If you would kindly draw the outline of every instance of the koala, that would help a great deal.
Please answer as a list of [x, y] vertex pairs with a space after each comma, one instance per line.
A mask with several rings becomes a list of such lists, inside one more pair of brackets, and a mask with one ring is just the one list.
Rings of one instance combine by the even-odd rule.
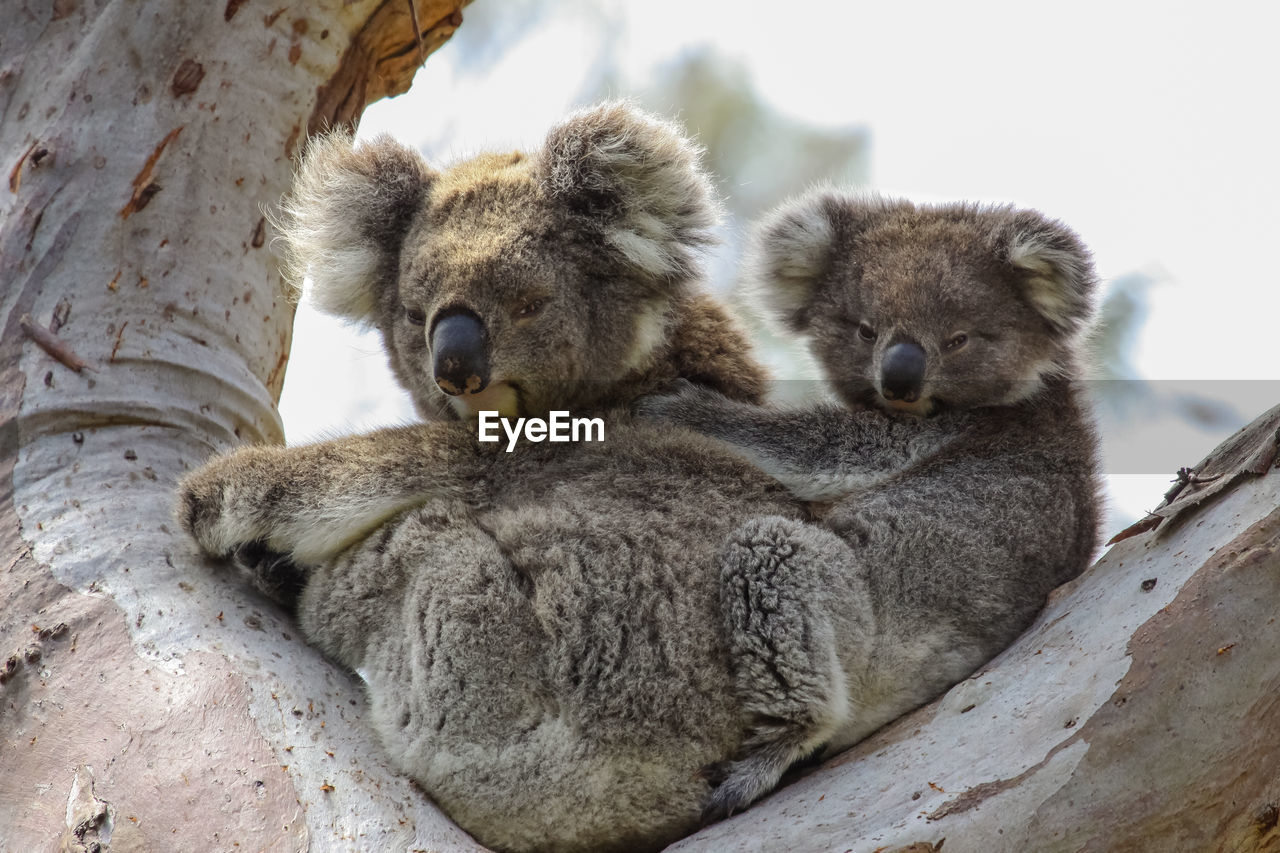
[[[629, 406], [639, 397], [681, 379], [745, 404], [762, 402], [766, 379], [739, 328], [702, 287], [699, 256], [715, 220], [715, 205], [695, 148], [671, 126], [622, 104], [607, 104], [570, 116], [532, 153], [484, 154], [439, 170], [388, 138], [357, 146], [340, 133], [311, 142], [280, 223], [286, 272], [296, 283], [309, 274], [320, 308], [380, 330], [392, 369], [427, 422], [304, 446], [240, 448], [191, 473], [179, 484], [177, 517], [204, 553], [238, 563], [257, 587], [294, 610], [305, 638], [366, 681], [371, 721], [391, 760], [480, 842], [507, 851], [641, 851], [659, 848], [698, 827], [724, 765], [742, 750], [748, 716], [739, 703], [721, 614], [720, 550], [735, 528], [757, 516], [802, 521], [808, 511], [784, 486], [719, 443], [691, 432], [631, 423]], [[535, 417], [559, 409], [606, 419], [605, 441], [580, 444], [522, 443], [512, 451], [476, 440], [476, 412]], [[833, 605], [830, 630], [865, 631]]]
[[962, 204], [924, 206], [822, 189], [785, 205], [759, 225], [748, 254], [746, 281], [767, 312], [792, 332], [803, 333], [839, 402], [790, 411], [767, 408], [694, 386], [640, 402], [637, 413], [647, 421], [696, 430], [766, 472], [814, 508], [819, 524], [772, 516], [750, 520], [732, 533], [721, 557], [724, 622], [739, 700], [754, 722], [708, 807], [714, 813], [732, 813], [768, 791], [800, 756], [836, 753], [971, 674], [1028, 628], [1052, 589], [1084, 571], [1099, 543], [1097, 441], [1089, 410], [1076, 387], [1082, 336], [1090, 320], [1096, 279], [1089, 253], [1070, 229], [1033, 211]]

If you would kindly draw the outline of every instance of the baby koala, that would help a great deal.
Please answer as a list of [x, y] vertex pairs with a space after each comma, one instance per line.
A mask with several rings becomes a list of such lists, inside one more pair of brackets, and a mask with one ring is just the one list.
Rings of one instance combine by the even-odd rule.
[[803, 332], [841, 403], [790, 411], [746, 404], [688, 384], [673, 396], [645, 398], [638, 406], [639, 418], [690, 428], [721, 442], [812, 504], [818, 524], [767, 516], [746, 522], [731, 535], [722, 555], [722, 605], [748, 735], [710, 804], [712, 813], [729, 814], [769, 791], [793, 762], [814, 752], [836, 753], [966, 677], [1028, 628], [1052, 589], [1086, 569], [1098, 544], [1097, 438], [1086, 405], [1074, 383], [1097, 280], [1088, 251], [1072, 231], [1034, 211], [963, 204], [928, 206], [824, 190], [785, 204], [758, 227], [749, 257], [748, 280], [766, 308], [791, 330]]

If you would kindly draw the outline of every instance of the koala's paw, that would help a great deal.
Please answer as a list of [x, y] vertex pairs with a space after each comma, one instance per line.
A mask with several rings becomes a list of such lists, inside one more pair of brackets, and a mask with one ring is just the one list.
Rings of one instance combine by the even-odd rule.
[[217, 532], [224, 502], [221, 484], [212, 478], [200, 476], [201, 472], [188, 477], [179, 484], [177, 505], [175, 513], [182, 527], [206, 553], [224, 558], [229, 550], [219, 546]]
[[216, 458], [181, 480], [178, 487], [175, 513], [180, 524], [206, 554], [220, 558], [227, 558], [241, 545], [258, 540], [261, 535], [247, 518], [238, 518], [234, 511], [236, 488], [236, 455]]
[[743, 758], [714, 765], [704, 769], [704, 773], [715, 787], [709, 800], [703, 810], [702, 819], [706, 823], [727, 818], [743, 810], [776, 788], [785, 774], [818, 765], [826, 744], [815, 747], [806, 742], [804, 732], [791, 732], [778, 740], [764, 743], [754, 748]]

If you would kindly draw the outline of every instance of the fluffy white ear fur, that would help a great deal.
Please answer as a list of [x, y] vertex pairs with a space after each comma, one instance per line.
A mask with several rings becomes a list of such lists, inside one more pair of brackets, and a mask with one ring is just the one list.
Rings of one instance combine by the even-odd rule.
[[750, 236], [743, 263], [744, 273], [738, 286], [746, 302], [759, 310], [767, 317], [792, 330], [802, 330], [807, 323], [805, 312], [812, 299], [819, 281], [826, 274], [835, 237], [835, 229], [830, 213], [832, 194], [820, 190], [786, 202], [765, 217]]
[[359, 323], [372, 323], [389, 262], [393, 264], [431, 174], [419, 154], [385, 136], [356, 147], [349, 132], [340, 130], [312, 138], [299, 165], [293, 187], [273, 221], [278, 232], [282, 271], [287, 281], [300, 293], [305, 277], [312, 281], [312, 297], [321, 311]]
[[1093, 295], [1096, 285], [1096, 277], [1088, 251], [1071, 231], [1059, 223], [1047, 220], [1034, 213], [1023, 213], [1006, 236], [1009, 263], [1029, 274], [1024, 283], [1026, 299], [1054, 328], [1069, 335], [1082, 331], [1093, 313]]
[[699, 165], [702, 151], [672, 125], [622, 102], [610, 102], [577, 112], [549, 132], [542, 155], [545, 185], [551, 195], [600, 217], [604, 239], [632, 266], [654, 278], [690, 275], [696, 271], [696, 250], [712, 240], [710, 231], [717, 222], [719, 212], [709, 181]]

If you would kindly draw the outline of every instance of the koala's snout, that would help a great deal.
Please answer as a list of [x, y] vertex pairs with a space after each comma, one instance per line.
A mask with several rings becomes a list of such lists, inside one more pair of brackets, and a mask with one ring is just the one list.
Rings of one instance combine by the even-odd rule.
[[476, 315], [468, 311], [451, 311], [442, 315], [435, 321], [430, 336], [434, 378], [438, 386], [447, 394], [454, 396], [479, 393], [489, 384], [490, 370], [487, 335], [484, 325]]
[[906, 340], [890, 345], [884, 353], [881, 365], [881, 393], [888, 400], [899, 400], [912, 404], [918, 400], [924, 384], [926, 365], [926, 353], [919, 344], [911, 340]]

